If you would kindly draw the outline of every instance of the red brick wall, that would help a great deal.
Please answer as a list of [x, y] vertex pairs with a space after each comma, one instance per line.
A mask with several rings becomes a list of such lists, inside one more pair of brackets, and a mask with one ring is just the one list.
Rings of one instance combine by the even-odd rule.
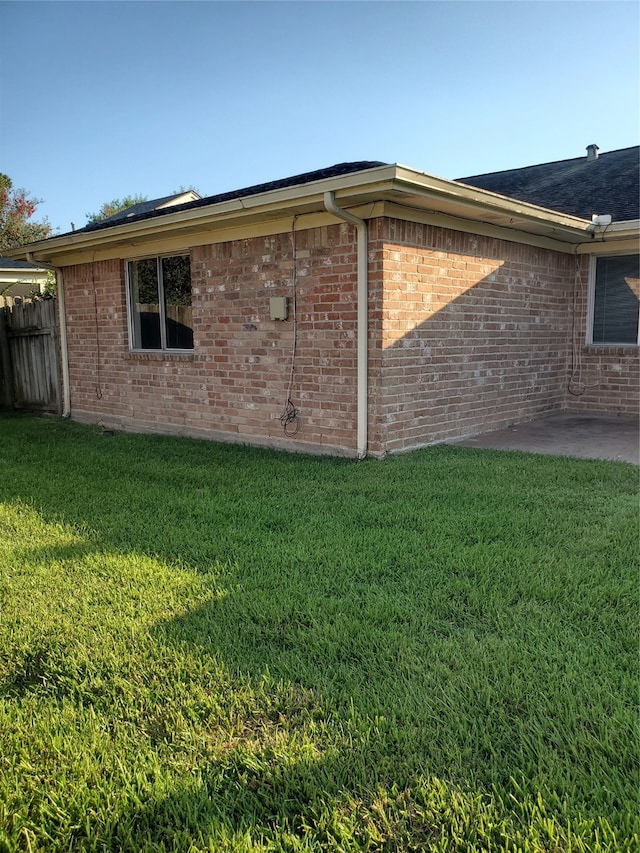
[[565, 406], [570, 329], [569, 304], [572, 257], [547, 250], [389, 218], [370, 224], [371, 247], [380, 254], [384, 283], [380, 308], [381, 339], [373, 351], [372, 368], [381, 375], [382, 394], [373, 416], [372, 443], [377, 452], [393, 451], [495, 428]]
[[[168, 430], [259, 443], [352, 453], [356, 444], [356, 238], [350, 226], [338, 224], [329, 227], [297, 232], [297, 346], [292, 399], [299, 412], [299, 430], [294, 439], [286, 440], [278, 418], [285, 408], [294, 335], [291, 307], [288, 321], [269, 320], [269, 297], [291, 296], [293, 258], [291, 233], [192, 248], [194, 354], [130, 353], [128, 347], [123, 261], [118, 260], [68, 267], [65, 273], [72, 415], [78, 419], [116, 424], [136, 429]], [[99, 331], [96, 336], [96, 311]]]
[[129, 376], [123, 356], [127, 346], [127, 334], [123, 263], [117, 259], [93, 264], [87, 263], [63, 269], [64, 281], [71, 403], [72, 415], [77, 409], [88, 413], [124, 415], [128, 414]]
[[575, 315], [574, 340], [571, 353], [569, 391], [567, 398], [567, 407], [573, 411], [599, 411], [613, 413], [628, 413], [637, 415], [640, 409], [640, 353], [637, 346], [626, 346], [620, 347], [587, 345], [587, 315], [589, 280], [589, 259], [582, 256], [576, 268], [573, 307]]
[[[287, 322], [269, 320], [269, 297], [292, 295], [293, 254], [291, 233], [195, 247], [191, 251], [195, 352], [187, 354], [131, 353], [128, 348], [124, 262], [116, 259], [65, 269], [72, 417], [141, 430], [156, 430], [333, 453], [356, 454], [356, 238], [353, 226], [340, 224], [297, 232], [297, 344], [292, 399], [299, 412], [299, 430], [295, 438], [285, 438], [279, 418], [286, 401], [294, 334], [292, 311]], [[489, 430], [559, 408], [638, 411], [638, 348], [610, 349], [584, 347], [587, 274], [575, 275], [575, 256], [421, 224], [385, 218], [369, 223], [369, 444], [372, 452], [380, 454]], [[576, 338], [581, 372], [571, 371], [574, 295], [576, 307]]]

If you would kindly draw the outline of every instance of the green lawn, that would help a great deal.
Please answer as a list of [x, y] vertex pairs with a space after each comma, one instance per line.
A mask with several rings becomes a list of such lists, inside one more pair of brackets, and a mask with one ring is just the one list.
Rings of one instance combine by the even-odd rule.
[[319, 459], [183, 439], [108, 433], [53, 419], [1, 416], [0, 426], [0, 850], [51, 851], [571, 851], [638, 850], [638, 536], [637, 469], [629, 465], [440, 447], [380, 462]]

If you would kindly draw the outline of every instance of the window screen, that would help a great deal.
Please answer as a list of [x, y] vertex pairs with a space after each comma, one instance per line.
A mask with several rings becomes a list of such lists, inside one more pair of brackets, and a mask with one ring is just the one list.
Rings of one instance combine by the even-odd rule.
[[623, 256], [597, 259], [594, 299], [593, 330], [592, 343], [638, 344], [638, 329], [640, 285], [640, 256], [636, 255]]

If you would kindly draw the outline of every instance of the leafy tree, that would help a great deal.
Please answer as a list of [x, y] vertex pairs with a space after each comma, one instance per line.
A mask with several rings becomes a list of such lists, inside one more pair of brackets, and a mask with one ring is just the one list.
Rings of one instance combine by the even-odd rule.
[[56, 275], [53, 270], [47, 270], [47, 279], [40, 295], [45, 298], [52, 298], [57, 296], [57, 290]]
[[122, 199], [113, 199], [112, 201], [103, 203], [97, 213], [87, 214], [87, 224], [94, 224], [102, 221], [136, 204], [147, 201], [148, 197], [138, 194], [123, 197]]
[[199, 196], [200, 194], [198, 190], [193, 184], [187, 185], [189, 186], [182, 185], [176, 190], [173, 191], [172, 195], [177, 195], [181, 193], [185, 193], [191, 191], [196, 192]]
[[52, 227], [46, 218], [39, 222], [30, 221], [42, 200], [29, 197], [27, 191], [20, 188], [14, 189], [12, 180], [5, 173], [0, 173], [0, 256], [10, 249], [49, 237], [52, 232]]

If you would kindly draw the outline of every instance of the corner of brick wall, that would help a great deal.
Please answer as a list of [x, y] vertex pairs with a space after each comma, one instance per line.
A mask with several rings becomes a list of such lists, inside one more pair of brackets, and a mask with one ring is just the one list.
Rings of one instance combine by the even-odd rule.
[[373, 232], [382, 267], [382, 289], [380, 303], [380, 367], [382, 394], [376, 417], [377, 446], [392, 452], [486, 431], [564, 407], [570, 332], [569, 311], [572, 258], [557, 252], [402, 220], [384, 219]]

